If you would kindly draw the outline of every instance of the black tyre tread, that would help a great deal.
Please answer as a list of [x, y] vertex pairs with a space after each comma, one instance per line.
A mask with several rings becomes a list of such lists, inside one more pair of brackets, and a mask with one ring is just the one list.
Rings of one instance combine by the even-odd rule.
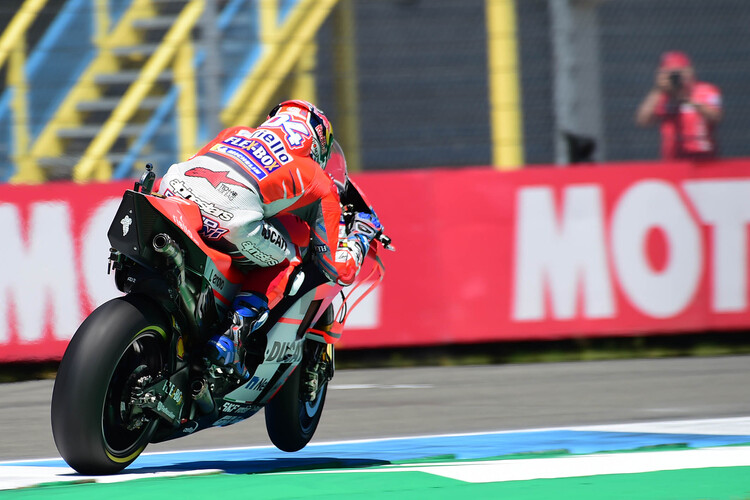
[[265, 405], [265, 421], [268, 435], [272, 442], [278, 449], [288, 452], [295, 452], [305, 447], [312, 438], [317, 427], [322, 414], [327, 392], [327, 385], [320, 389], [319, 396], [322, 400], [310, 426], [306, 429], [302, 428], [300, 413], [304, 404], [299, 398], [302, 367], [298, 366], [275, 396]]
[[82, 323], [69, 344], [60, 364], [54, 386], [51, 407], [51, 421], [54, 440], [59, 452], [68, 464], [80, 473], [94, 475], [115, 473], [125, 468], [142, 452], [146, 444], [131, 457], [115, 461], [107, 454], [102, 433], [102, 410], [108, 387], [117, 363], [136, 333], [150, 326], [156, 326], [167, 332], [168, 323], [164, 314], [153, 302], [144, 297], [133, 295], [113, 299], [101, 305]]

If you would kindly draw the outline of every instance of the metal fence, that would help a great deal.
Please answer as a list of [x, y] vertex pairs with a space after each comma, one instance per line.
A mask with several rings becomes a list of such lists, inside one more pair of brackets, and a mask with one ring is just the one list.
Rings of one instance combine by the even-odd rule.
[[[564, 163], [565, 149], [560, 137], [570, 121], [586, 129], [586, 121], [596, 121], [596, 130], [569, 130], [595, 136], [598, 145], [594, 158], [603, 162], [659, 158], [659, 131], [635, 126], [635, 110], [652, 85], [661, 52], [680, 49], [690, 54], [699, 79], [717, 85], [723, 93], [725, 116], [718, 133], [722, 157], [750, 156], [750, 2], [741, 0], [515, 0], [523, 130], [523, 150], [526, 165]], [[492, 160], [488, 94], [486, 8], [485, 0], [355, 0], [363, 163], [367, 169], [488, 164]], [[331, 65], [320, 65], [320, 82], [325, 104], [335, 102], [325, 82]], [[566, 77], [575, 87], [564, 95]]]
[[724, 119], [719, 128], [718, 136], [722, 157], [750, 156], [750, 2], [742, 0], [615, 0], [601, 3], [599, 10], [602, 70], [602, 85], [605, 103], [605, 138], [609, 160], [621, 160], [653, 158], [658, 156], [658, 131], [633, 127], [633, 115], [635, 108], [654, 82], [654, 74], [662, 51], [680, 49], [690, 55], [699, 80], [710, 82], [718, 86], [723, 94]]

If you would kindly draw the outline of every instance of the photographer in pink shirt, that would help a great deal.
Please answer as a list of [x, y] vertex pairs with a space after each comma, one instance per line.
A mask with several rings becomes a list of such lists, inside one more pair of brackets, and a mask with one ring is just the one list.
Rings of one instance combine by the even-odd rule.
[[660, 125], [662, 159], [700, 159], [715, 158], [718, 154], [716, 135], [716, 128], [722, 117], [722, 97], [719, 89], [713, 84], [697, 81], [691, 61], [684, 52], [673, 51], [662, 54], [660, 67], [657, 71], [655, 85], [639, 106], [636, 116], [636, 123], [641, 126]]

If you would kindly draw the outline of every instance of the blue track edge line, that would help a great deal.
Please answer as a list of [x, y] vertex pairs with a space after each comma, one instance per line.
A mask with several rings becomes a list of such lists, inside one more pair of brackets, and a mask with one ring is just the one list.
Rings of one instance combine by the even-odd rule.
[[[633, 450], [641, 448], [663, 446], [682, 446], [693, 448], [746, 444], [750, 444], [750, 435], [704, 435], [561, 430], [541, 431], [507, 432], [446, 436], [434, 436], [313, 444], [298, 452], [286, 453], [271, 447], [260, 447], [176, 452], [146, 453], [127, 468], [124, 474], [209, 469], [220, 469], [233, 474], [240, 474], [311, 468], [321, 466], [358, 467], [443, 457], [461, 460], [491, 458], [514, 454], [555, 452], [575, 454]], [[0, 463], [0, 467], [9, 466], [66, 467], [63, 459], [17, 461]]]

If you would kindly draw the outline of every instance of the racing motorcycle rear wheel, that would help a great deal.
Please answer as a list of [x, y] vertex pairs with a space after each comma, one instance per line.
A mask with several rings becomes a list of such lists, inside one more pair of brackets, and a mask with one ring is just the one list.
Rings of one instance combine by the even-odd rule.
[[277, 394], [271, 399], [265, 407], [265, 421], [268, 435], [274, 445], [282, 451], [293, 452], [304, 448], [311, 439], [317, 427], [322, 414], [328, 386], [327, 382], [321, 384], [314, 401], [306, 401], [302, 398], [300, 387], [303, 369], [300, 364], [289, 377]]
[[132, 395], [138, 384], [158, 374], [167, 364], [169, 324], [160, 310], [144, 297], [125, 296], [107, 302], [95, 310], [82, 324], [72, 339], [61, 362], [55, 382], [51, 407], [52, 432], [58, 451], [68, 464], [80, 473], [89, 475], [110, 474], [118, 472], [134, 461], [146, 447], [158, 424], [158, 418], [140, 414], [138, 419], [133, 419]]

